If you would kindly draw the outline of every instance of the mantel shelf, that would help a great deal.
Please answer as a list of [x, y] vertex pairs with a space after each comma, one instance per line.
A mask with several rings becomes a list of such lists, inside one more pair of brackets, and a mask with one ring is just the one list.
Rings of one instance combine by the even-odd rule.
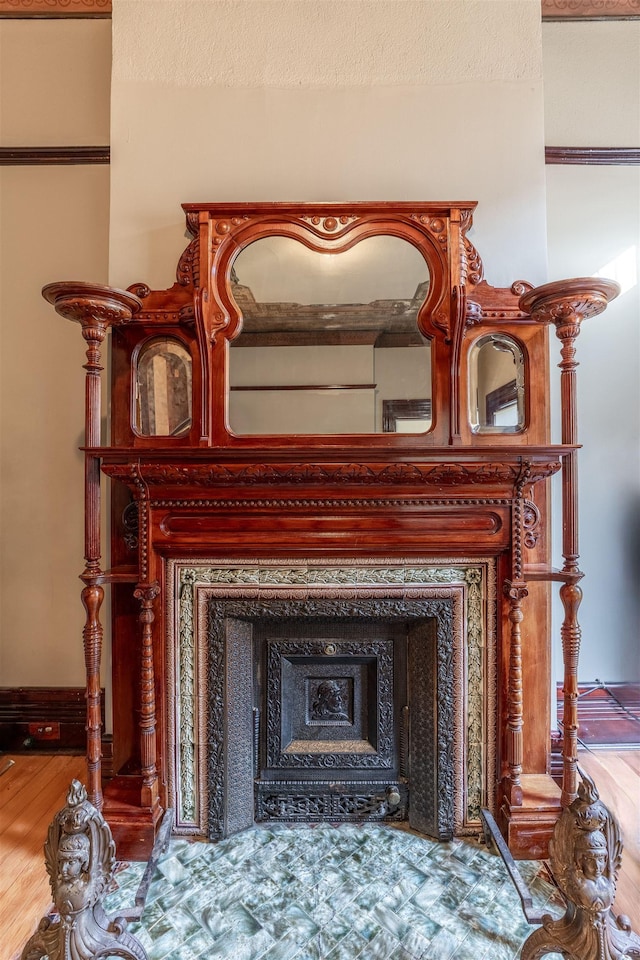
[[241, 438], [253, 443], [227, 447], [213, 446], [155, 445], [147, 447], [106, 446], [102, 447], [81, 447], [80, 450], [109, 462], [192, 461], [218, 463], [226, 461], [256, 461], [256, 454], [262, 463], [277, 459], [298, 462], [347, 461], [386, 462], [483, 462], [498, 461], [523, 463], [543, 459], [558, 459], [580, 448], [580, 445], [559, 444], [544, 446], [479, 445], [475, 446], [428, 446], [417, 436], [409, 439], [418, 441], [409, 445], [375, 448], [371, 445], [359, 446], [346, 442], [342, 438], [326, 437], [318, 438], [319, 443], [307, 442], [299, 446], [293, 446], [290, 438], [277, 439], [271, 444], [271, 438]]
[[122, 566], [104, 571], [100, 576], [96, 578], [96, 582], [103, 584], [114, 584], [137, 583], [140, 576], [137, 566], [132, 565]]
[[540, 582], [577, 583], [583, 578], [584, 574], [582, 571], [572, 572], [566, 572], [554, 567], [550, 567], [545, 565], [525, 565], [523, 573], [525, 581]]

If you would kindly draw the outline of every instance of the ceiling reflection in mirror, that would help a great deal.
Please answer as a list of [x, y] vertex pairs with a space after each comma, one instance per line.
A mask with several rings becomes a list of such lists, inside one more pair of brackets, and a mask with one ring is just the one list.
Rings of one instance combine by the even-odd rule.
[[[431, 347], [417, 328], [417, 316], [429, 293], [430, 279], [427, 261], [411, 243], [395, 236], [368, 237], [342, 252], [319, 252], [290, 237], [272, 236], [257, 240], [240, 251], [231, 270], [231, 291], [242, 318], [241, 330], [230, 350], [229, 425], [239, 435], [272, 434], [366, 434], [388, 432], [426, 432], [431, 426]], [[420, 414], [409, 421], [388, 415], [389, 402], [410, 402]]]

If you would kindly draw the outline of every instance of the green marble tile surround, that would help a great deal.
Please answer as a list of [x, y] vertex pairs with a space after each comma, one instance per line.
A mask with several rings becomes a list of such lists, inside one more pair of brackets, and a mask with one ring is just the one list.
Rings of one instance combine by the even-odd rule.
[[[150, 960], [205, 960], [402, 960], [514, 960], [532, 928], [525, 921], [518, 898], [501, 860], [473, 841], [433, 842], [403, 829], [380, 825], [259, 826], [216, 844], [174, 839], [158, 864], [141, 922], [130, 927], [146, 948]], [[519, 864], [531, 888], [536, 906], [556, 916], [562, 914], [561, 900], [538, 862]], [[144, 865], [134, 864], [119, 872], [104, 907], [110, 914], [132, 905]], [[548, 960], [562, 960], [554, 953]]]

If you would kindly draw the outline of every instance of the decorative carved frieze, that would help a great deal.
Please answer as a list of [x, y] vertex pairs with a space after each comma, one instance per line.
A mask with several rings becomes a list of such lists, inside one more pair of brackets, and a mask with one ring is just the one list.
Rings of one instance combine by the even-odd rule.
[[[352, 463], [347, 465], [340, 463], [259, 463], [248, 466], [241, 464], [199, 463], [177, 465], [141, 461], [135, 467], [147, 484], [159, 485], [204, 487], [238, 485], [304, 485], [338, 483], [362, 486], [385, 484], [397, 486], [447, 486], [515, 484], [521, 472], [521, 462], [490, 461], [480, 462], [397, 463], [390, 465]], [[561, 467], [559, 461], [550, 459], [532, 463], [530, 483], [549, 477]], [[126, 482], [131, 480], [131, 469], [129, 465], [108, 463], [103, 466], [104, 472], [111, 477]]]
[[112, 12], [112, 0], [0, 0], [0, 17], [6, 16], [25, 17], [110, 17]]
[[336, 217], [303, 216], [299, 217], [300, 221], [315, 228], [315, 233], [320, 234], [325, 233], [337, 235], [336, 232], [341, 227], [350, 227], [360, 218], [353, 214], [344, 214]]
[[613, 19], [631, 19], [640, 17], [640, 0], [542, 0], [542, 20], [590, 20]]

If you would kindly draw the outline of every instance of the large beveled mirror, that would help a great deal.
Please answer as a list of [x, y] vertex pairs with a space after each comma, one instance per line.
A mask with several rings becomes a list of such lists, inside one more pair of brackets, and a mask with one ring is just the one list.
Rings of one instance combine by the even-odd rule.
[[392, 235], [370, 236], [339, 252], [318, 251], [291, 237], [274, 235], [255, 240], [239, 251], [231, 269], [231, 292], [242, 318], [240, 333], [231, 343], [229, 367], [229, 428], [237, 435], [292, 434], [370, 434], [386, 432], [426, 432], [431, 426], [431, 344], [418, 330], [417, 316], [429, 293], [430, 273], [424, 257], [412, 243]]

